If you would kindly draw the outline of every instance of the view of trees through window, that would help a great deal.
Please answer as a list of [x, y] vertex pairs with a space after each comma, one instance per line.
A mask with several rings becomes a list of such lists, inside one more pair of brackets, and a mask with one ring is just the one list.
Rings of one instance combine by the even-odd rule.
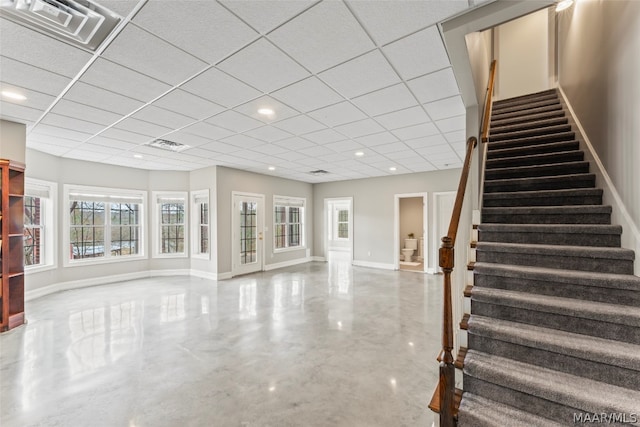
[[302, 225], [301, 220], [303, 208], [299, 207], [289, 206], [275, 205], [274, 210], [274, 232], [275, 248], [278, 249], [290, 247], [297, 247], [302, 245]]
[[338, 238], [342, 238], [347, 239], [349, 238], [348, 221], [349, 210], [338, 210], [338, 219], [337, 223], [338, 227]]
[[160, 203], [161, 230], [161, 253], [184, 253], [185, 249], [184, 245], [185, 239], [185, 203]]
[[24, 262], [25, 266], [41, 265], [43, 231], [42, 214], [42, 200], [38, 197], [25, 196], [24, 201]]

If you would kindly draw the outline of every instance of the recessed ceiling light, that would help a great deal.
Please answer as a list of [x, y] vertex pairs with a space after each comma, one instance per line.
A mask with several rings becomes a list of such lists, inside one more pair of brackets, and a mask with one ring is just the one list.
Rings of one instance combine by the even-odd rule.
[[364, 152], [360, 151], [356, 152], [355, 151], [355, 155], [359, 157], [360, 157], [364, 156]]
[[260, 108], [259, 110], [258, 108], [258, 113], [262, 115], [272, 115], [274, 114], [274, 110], [269, 108]]
[[559, 12], [568, 8], [573, 4], [573, 0], [563, 0], [558, 2], [555, 10], [557, 11], [555, 12]]
[[395, 167], [390, 167], [389, 170], [391, 171], [395, 171], [398, 169]]
[[143, 155], [139, 154], [134, 154], [133, 157], [137, 159], [142, 159], [143, 157]]
[[273, 171], [276, 169], [274, 166], [270, 166], [269, 165], [268, 170]]
[[23, 95], [16, 92], [10, 91], [2, 91], [1, 93], [3, 97], [16, 100], [22, 101], [28, 99]]

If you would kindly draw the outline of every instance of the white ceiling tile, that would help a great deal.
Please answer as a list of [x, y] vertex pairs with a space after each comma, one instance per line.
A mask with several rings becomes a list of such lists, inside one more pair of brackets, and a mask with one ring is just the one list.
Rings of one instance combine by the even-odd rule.
[[89, 103], [93, 106], [108, 111], [124, 115], [128, 114], [145, 104], [143, 102], [91, 85], [78, 81], [70, 89], [65, 95], [63, 99], [74, 101], [80, 103]]
[[141, 134], [120, 129], [110, 128], [100, 134], [100, 135], [109, 138], [116, 139], [137, 144], [141, 144], [149, 141], [150, 137], [146, 135]]
[[251, 164], [255, 165], [260, 164], [259, 160], [261, 160], [265, 157], [264, 153], [259, 153], [248, 149], [244, 149], [233, 154], [238, 159], [238, 163], [241, 164], [245, 163], [245, 159], [253, 160], [254, 162]]
[[337, 152], [339, 153], [335, 153], [327, 155], [321, 156], [318, 160], [322, 161], [332, 165], [334, 167], [336, 166], [336, 162], [343, 160], [350, 155], [350, 153], [342, 152], [343, 153]]
[[345, 97], [351, 98], [389, 86], [397, 83], [401, 80], [378, 49], [366, 54], [330, 69], [320, 74], [319, 77]]
[[316, 147], [311, 147], [303, 149], [300, 150], [301, 153], [311, 157], [317, 158], [318, 157], [335, 153], [334, 151], [330, 149], [325, 146], [314, 146]]
[[188, 145], [191, 147], [196, 147], [201, 146], [211, 141], [209, 139], [180, 130], [181, 131], [176, 131], [163, 136], [163, 140], [164, 139]]
[[413, 149], [424, 148], [436, 145], [446, 144], [447, 142], [443, 135], [439, 134], [430, 136], [414, 139], [404, 141], [406, 145], [407, 145]]
[[444, 144], [421, 148], [416, 149], [417, 152], [424, 156], [428, 158], [432, 158], [437, 155], [448, 154], [450, 157], [453, 153], [453, 148], [447, 143]]
[[448, 68], [408, 81], [408, 85], [421, 103], [426, 103], [445, 98], [451, 97], [460, 93], [458, 86], [451, 68]]
[[454, 131], [463, 130], [466, 128], [466, 116], [462, 115], [463, 116], [458, 116], [440, 120], [434, 122], [440, 131], [442, 133], [446, 133]]
[[434, 120], [438, 120], [455, 116], [464, 115], [466, 111], [462, 100], [460, 96], [456, 96], [444, 99], [423, 105], [430, 117]]
[[286, 23], [271, 33], [268, 37], [305, 67], [315, 73], [350, 59], [371, 49], [375, 46], [348, 9], [344, 3], [335, 1], [325, 1], [315, 5], [294, 19]]
[[205, 122], [237, 132], [242, 132], [262, 126], [262, 122], [249, 117], [232, 110], [228, 110], [206, 120]]
[[182, 131], [200, 136], [206, 138], [210, 140], [216, 140], [224, 138], [234, 134], [232, 131], [225, 129], [207, 123], [201, 122], [182, 129]]
[[[299, 114], [298, 112], [269, 96], [266, 95], [234, 108], [234, 110], [248, 116], [266, 123], [270, 123], [289, 118]], [[269, 115], [264, 115], [257, 112], [259, 110], [265, 108], [272, 109], [274, 113]]]
[[153, 103], [153, 105], [175, 112], [200, 120], [222, 112], [225, 108], [219, 105], [180, 89], [175, 89]]
[[210, 101], [224, 106], [230, 108], [246, 102], [261, 95], [259, 91], [215, 68], [211, 68], [188, 82], [181, 86], [181, 88], [196, 95], [200, 96]]
[[218, 153], [227, 154], [235, 152], [240, 151], [240, 148], [236, 146], [217, 141], [212, 141], [195, 148], [193, 150], [199, 149], [206, 150], [214, 153]]
[[67, 116], [107, 126], [114, 123], [121, 118], [121, 115], [86, 105], [62, 99], [50, 110], [50, 112]]
[[2, 102], [0, 105], [0, 117], [6, 120], [13, 121], [20, 123], [33, 123], [37, 121], [43, 113], [44, 111], [40, 109], [36, 109], [16, 104]]
[[367, 147], [374, 147], [378, 145], [386, 144], [398, 141], [398, 138], [390, 132], [381, 132], [381, 133], [355, 138], [355, 140]]
[[246, 22], [260, 33], [265, 34], [279, 25], [290, 19], [315, 2], [315, 0], [282, 0], [248, 1], [225, 0], [221, 2], [238, 15]]
[[326, 126], [309, 117], [305, 115], [298, 116], [283, 120], [273, 124], [276, 127], [284, 130], [296, 135], [299, 135], [319, 130], [324, 129]]
[[389, 153], [401, 151], [406, 151], [408, 148], [404, 143], [400, 142], [397, 143], [387, 144], [376, 146], [371, 149], [380, 154], [384, 154]]
[[100, 0], [99, 4], [104, 7], [114, 12], [122, 17], [126, 17], [133, 9], [139, 2], [135, 0]]
[[352, 140], [343, 140], [345, 141], [340, 141], [324, 145], [324, 146], [333, 150], [340, 153], [349, 152], [353, 151], [354, 152], [363, 147], [362, 145]]
[[427, 122], [430, 122], [430, 119], [421, 107], [417, 106], [378, 116], [374, 119], [377, 121], [388, 129], [394, 129]]
[[250, 150], [269, 155], [276, 155], [288, 152], [289, 150], [283, 147], [272, 144], [265, 144], [263, 145], [254, 147]]
[[306, 155], [298, 152], [299, 151], [288, 151], [275, 155], [278, 157], [291, 162], [294, 162], [302, 158], [306, 157]]
[[71, 79], [52, 72], [23, 63], [4, 56], [0, 56], [0, 79], [2, 82], [14, 85], [50, 95], [57, 96], [69, 83]]
[[420, 164], [412, 166], [410, 169], [414, 172], [425, 172], [438, 170], [438, 168], [434, 166], [429, 162], [425, 162]]
[[435, 25], [390, 44], [383, 49], [385, 53], [399, 74], [406, 80], [438, 70], [450, 66], [450, 62], [441, 37], [437, 28]]
[[406, 87], [403, 83], [402, 83], [367, 94], [353, 99], [352, 102], [370, 116], [375, 116], [406, 108], [417, 105], [417, 101], [410, 91]]
[[86, 142], [76, 147], [76, 149], [98, 153], [108, 154], [110, 155], [121, 154], [123, 150], [117, 147], [94, 144], [90, 143], [91, 142]]
[[72, 117], [59, 115], [60, 114], [49, 113], [42, 119], [41, 123], [82, 132], [90, 134], [95, 134], [104, 129], [103, 125], [98, 124], [77, 119]]
[[450, 132], [445, 134], [445, 137], [449, 143], [464, 143], [466, 140], [465, 132], [464, 130], [460, 130], [458, 131]]
[[337, 103], [344, 99], [332, 89], [316, 77], [310, 77], [279, 90], [271, 94], [274, 98], [278, 99], [302, 112], [308, 112], [323, 107]]
[[153, 105], [149, 105], [138, 111], [134, 114], [131, 117], [159, 125], [174, 128], [180, 128], [191, 124], [195, 121], [193, 118], [157, 107]]
[[359, 137], [361, 136], [373, 134], [385, 131], [385, 129], [372, 119], [361, 120], [336, 127], [333, 129], [351, 138]]
[[247, 135], [261, 140], [267, 142], [274, 142], [291, 137], [292, 135], [288, 132], [286, 132], [273, 126], [268, 125], [262, 127], [251, 130], [245, 133]]
[[142, 26], [176, 46], [212, 64], [216, 63], [248, 43], [258, 35], [255, 31], [215, 1], [148, 1], [134, 19], [135, 23]]
[[73, 149], [65, 153], [62, 157], [68, 158], [87, 161], [99, 162], [109, 157], [111, 155], [104, 153], [99, 153], [86, 150]]
[[80, 80], [97, 87], [127, 96], [143, 102], [148, 102], [170, 89], [170, 86], [155, 79], [151, 78], [102, 58], [98, 58], [82, 76]]
[[434, 135], [439, 133], [437, 127], [432, 123], [425, 123], [417, 125], [398, 129], [392, 131], [396, 136], [402, 140], [406, 140], [429, 136]]
[[305, 139], [297, 137], [294, 137], [279, 141], [273, 144], [287, 148], [293, 151], [299, 151], [300, 149], [312, 147], [316, 145], [316, 144]]
[[73, 139], [65, 138], [64, 136], [56, 135], [51, 134], [55, 132], [55, 128], [61, 131], [63, 130], [48, 126], [52, 129], [45, 129], [46, 133], [36, 132], [32, 132], [28, 134], [27, 139], [27, 144], [32, 142], [36, 143], [47, 144], [52, 146], [56, 145], [62, 147], [72, 148], [82, 143], [86, 138], [82, 139], [77, 138], [73, 138], [75, 135], [71, 135]]
[[316, 110], [308, 114], [312, 117], [328, 126], [336, 126], [366, 118], [367, 116], [347, 101], [317, 110]]
[[115, 128], [121, 129], [155, 138], [159, 137], [163, 135], [172, 131], [173, 129], [144, 121], [132, 118], [127, 118], [115, 125]]
[[103, 57], [169, 84], [175, 85], [180, 83], [204, 69], [208, 64], [190, 55], [159, 38], [129, 23], [103, 53]]
[[402, 151], [389, 152], [384, 154], [388, 157], [388, 158], [395, 161], [399, 163], [404, 163], [405, 160], [410, 159], [414, 159], [417, 157], [417, 153], [413, 150], [400, 150]]
[[105, 137], [101, 136], [92, 137], [88, 142], [95, 145], [100, 145], [108, 147], [117, 148], [123, 150], [130, 150], [135, 148], [139, 144], [136, 144], [120, 140]]
[[0, 91], [8, 91], [20, 94], [27, 98], [24, 100], [17, 100], [0, 95], [0, 98], [3, 105], [12, 104], [44, 111], [52, 104], [56, 97], [50, 95], [9, 84], [2, 82], [0, 85]]
[[255, 147], [266, 144], [264, 142], [254, 138], [240, 134], [236, 134], [238, 135], [233, 135], [222, 140], [221, 142], [239, 147], [243, 149], [249, 149]]
[[27, 141], [27, 147], [32, 149], [53, 155], [58, 156], [62, 155], [69, 150], [69, 148], [51, 144], [47, 143], [43, 143], [33, 142]]
[[60, 42], [51, 37], [45, 36], [22, 25], [16, 24], [4, 18], [0, 18], [0, 51], [3, 56], [46, 70], [69, 77], [75, 77], [81, 69], [91, 58], [91, 54], [68, 44]]
[[344, 140], [347, 138], [345, 136], [331, 129], [326, 129], [318, 131], [303, 135], [305, 136], [303, 137], [318, 144], [324, 144]]
[[230, 74], [263, 92], [267, 93], [278, 89], [307, 77], [309, 73], [299, 65], [265, 39], [260, 39], [254, 43], [217, 65], [218, 68]]

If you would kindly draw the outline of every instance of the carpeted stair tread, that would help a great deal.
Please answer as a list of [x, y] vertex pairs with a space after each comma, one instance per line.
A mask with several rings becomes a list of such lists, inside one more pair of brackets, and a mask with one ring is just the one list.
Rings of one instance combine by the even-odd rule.
[[615, 341], [607, 339], [520, 323], [474, 315], [469, 318], [468, 331], [473, 334], [519, 345], [565, 355], [580, 359], [624, 368], [640, 372], [640, 345]]
[[560, 111], [564, 112], [562, 108], [562, 104], [558, 103], [536, 107], [525, 111], [516, 111], [505, 113], [496, 114], [492, 114], [491, 122], [509, 120], [515, 118], [528, 118], [535, 115], [547, 113], [555, 111]]
[[535, 109], [548, 106], [559, 105], [560, 103], [558, 99], [553, 99], [549, 99], [535, 100], [529, 103], [510, 105], [500, 106], [492, 108], [492, 117], [497, 118], [505, 114], [517, 112], [521, 114], [525, 114], [529, 111]]
[[513, 125], [517, 124], [524, 123], [539, 121], [561, 117], [565, 117], [565, 112], [561, 109], [552, 110], [538, 113], [524, 115], [520, 115], [509, 118], [498, 120], [491, 120], [490, 125], [490, 129], [497, 127]]
[[551, 133], [524, 135], [519, 136], [514, 133], [510, 134], [494, 139], [490, 135], [488, 143], [488, 151], [510, 148], [519, 148], [523, 151], [523, 155], [528, 150], [530, 145], [535, 145], [548, 143], [570, 141], [575, 139], [575, 132], [568, 130]]
[[[602, 201], [603, 190], [595, 188], [580, 188], [578, 189], [568, 189], [552, 190], [530, 191], [498, 192], [485, 193], [483, 197], [484, 206], [488, 208], [493, 207], [544, 206], [600, 205]], [[596, 201], [591, 203], [589, 201]]]
[[494, 168], [485, 170], [485, 180], [489, 181], [497, 179], [520, 178], [525, 178], [549, 176], [556, 176], [574, 174], [589, 173], [589, 162], [585, 161], [579, 161], [575, 162], [554, 163], [520, 166]]
[[489, 141], [495, 144], [496, 143], [502, 141], [510, 141], [541, 136], [549, 136], [557, 134], [563, 134], [571, 132], [571, 124], [560, 124], [558, 125], [542, 126], [520, 130], [502, 133], [489, 134]]
[[465, 392], [458, 411], [458, 427], [488, 427], [503, 426], [507, 425], [512, 426], [543, 427], [562, 427], [566, 424], [559, 424], [553, 421], [539, 416], [477, 395], [469, 392]]
[[515, 206], [483, 207], [481, 213], [483, 223], [539, 224], [611, 224], [611, 206], [595, 205], [570, 205], [558, 206], [530, 205], [528, 206]]
[[579, 142], [574, 140], [569, 141], [551, 142], [543, 142], [535, 145], [531, 145], [502, 148], [495, 148], [487, 152], [487, 159], [493, 159], [531, 155], [560, 152], [579, 150]]
[[539, 177], [511, 178], [503, 179], [485, 180], [485, 186], [484, 191], [487, 193], [494, 192], [517, 191], [551, 190], [558, 189], [586, 188], [595, 186], [595, 174], [591, 173], [573, 173], [575, 174], [558, 175]]
[[501, 168], [521, 166], [538, 165], [558, 163], [578, 162], [584, 160], [584, 153], [581, 151], [574, 150], [562, 152], [547, 153], [525, 156], [517, 156], [486, 160], [485, 167], [486, 171], [496, 168]]
[[518, 292], [492, 288], [474, 287], [472, 293], [472, 302], [475, 301], [508, 307], [512, 309], [521, 309], [540, 313], [553, 314], [580, 319], [586, 319], [601, 322], [623, 325], [636, 328], [640, 328], [640, 311], [637, 307], [625, 306], [567, 298]]
[[503, 105], [515, 102], [531, 102], [532, 99], [541, 98], [545, 98], [551, 96], [555, 96], [557, 99], [557, 91], [554, 87], [553, 89], [548, 89], [541, 91], [528, 94], [521, 95], [513, 97], [495, 100], [492, 105], [498, 107]]
[[569, 120], [565, 117], [555, 117], [555, 118], [533, 121], [524, 122], [515, 124], [503, 125], [492, 125], [490, 128], [490, 138], [507, 133], [523, 131], [534, 129], [549, 129], [556, 126], [567, 125]]
[[579, 284], [585, 286], [601, 287], [610, 289], [635, 291], [640, 292], [640, 277], [633, 275], [625, 275], [573, 270], [560, 270], [552, 268], [511, 265], [491, 263], [476, 262], [474, 266], [474, 274], [483, 274], [502, 277], [521, 279], [529, 279], [541, 281], [551, 281], [556, 283], [571, 284]]
[[[577, 410], [573, 412], [604, 413], [616, 413], [637, 414], [640, 409], [640, 392], [569, 374], [542, 367], [516, 361], [506, 358], [469, 350], [465, 362], [464, 373], [473, 377], [510, 389], [526, 393], [550, 402], [555, 402], [559, 404]], [[544, 411], [544, 408], [531, 408], [537, 411]], [[634, 425], [640, 425], [639, 419]], [[568, 426], [570, 420], [566, 420]]]
[[493, 224], [483, 223], [479, 225], [479, 240], [483, 242], [493, 242], [539, 244], [585, 246], [620, 247], [622, 227], [613, 225], [601, 224]]

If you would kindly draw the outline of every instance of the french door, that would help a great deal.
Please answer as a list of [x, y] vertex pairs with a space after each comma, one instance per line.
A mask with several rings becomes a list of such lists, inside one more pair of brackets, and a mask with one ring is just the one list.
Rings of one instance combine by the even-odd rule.
[[233, 226], [232, 239], [232, 273], [234, 276], [263, 270], [264, 234], [264, 195], [236, 193], [234, 191], [233, 196], [232, 228]]

